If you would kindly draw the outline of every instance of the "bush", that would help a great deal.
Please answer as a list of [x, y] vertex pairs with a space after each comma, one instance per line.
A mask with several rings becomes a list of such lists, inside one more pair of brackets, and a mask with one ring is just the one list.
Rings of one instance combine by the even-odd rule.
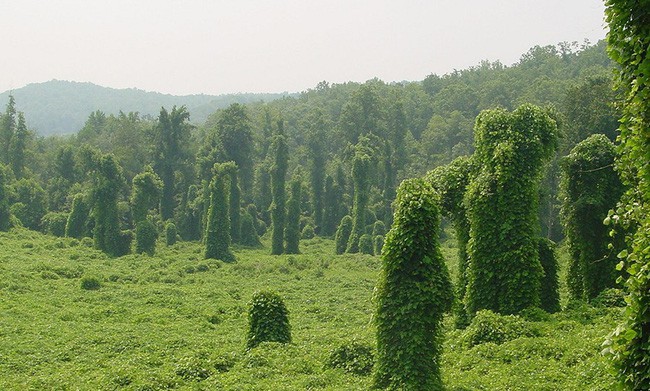
[[333, 368], [340, 368], [352, 374], [368, 376], [371, 373], [374, 365], [374, 352], [371, 346], [353, 340], [352, 342], [344, 344], [336, 348], [331, 351], [327, 362], [326, 367]]
[[348, 241], [352, 231], [352, 217], [346, 214], [342, 219], [336, 232], [335, 238], [336, 254], [343, 254], [347, 247]]
[[380, 235], [376, 235], [378, 236], [375, 236], [373, 242], [373, 246], [374, 254], [377, 255], [381, 255], [382, 250], [384, 243], [384, 237]]
[[178, 237], [176, 225], [171, 221], [168, 221], [165, 226], [165, 234], [166, 242], [167, 246], [171, 246], [175, 244], [177, 240], [177, 235]]
[[310, 239], [314, 238], [315, 234], [314, 228], [311, 224], [307, 224], [303, 229], [301, 235], [302, 239]]
[[137, 223], [135, 237], [136, 241], [135, 248], [135, 253], [146, 253], [152, 257], [155, 252], [155, 247], [158, 234], [155, 226], [150, 220], [144, 220]]
[[470, 324], [466, 329], [464, 335], [465, 344], [470, 347], [489, 342], [499, 344], [522, 337], [531, 337], [537, 335], [521, 317], [514, 315], [500, 315], [495, 313], [490, 310], [482, 310], [477, 312]]
[[291, 335], [290, 326], [288, 318], [288, 312], [282, 299], [277, 293], [266, 291], [258, 291], [253, 294], [251, 302], [249, 304], [249, 310], [248, 314], [249, 326], [247, 341], [247, 346], [249, 349], [257, 346], [263, 342], [274, 342], [287, 343], [291, 341]]
[[246, 246], [257, 247], [261, 245], [257, 231], [255, 227], [254, 220], [255, 219], [249, 212], [245, 212], [241, 214], [241, 219], [240, 240], [241, 244]]
[[49, 212], [43, 216], [41, 222], [41, 226], [44, 232], [58, 237], [62, 237], [65, 236], [65, 231], [68, 218], [68, 213], [62, 212]]
[[623, 290], [615, 288], [607, 288], [600, 292], [600, 293], [592, 302], [593, 305], [599, 307], [626, 307], [625, 294]]
[[100, 289], [101, 285], [100, 281], [98, 278], [94, 277], [83, 277], [81, 281], [81, 288], [84, 290], [96, 290]]
[[365, 254], [374, 255], [373, 249], [373, 245], [372, 236], [369, 234], [364, 234], [360, 237], [359, 242], [359, 252]]

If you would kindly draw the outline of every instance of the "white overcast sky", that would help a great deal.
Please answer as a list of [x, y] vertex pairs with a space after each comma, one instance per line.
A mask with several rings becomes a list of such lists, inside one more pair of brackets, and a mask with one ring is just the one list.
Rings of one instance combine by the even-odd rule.
[[530, 47], [589, 39], [592, 43], [606, 36], [603, 0], [220, 0], [0, 0], [0, 92], [53, 79], [90, 82], [114, 88], [135, 88], [172, 94], [303, 91], [324, 80], [334, 83], [366, 80], [377, 77], [385, 81], [420, 80], [432, 73], [443, 74], [478, 64], [481, 60], [500, 61], [507, 65], [514, 64]]

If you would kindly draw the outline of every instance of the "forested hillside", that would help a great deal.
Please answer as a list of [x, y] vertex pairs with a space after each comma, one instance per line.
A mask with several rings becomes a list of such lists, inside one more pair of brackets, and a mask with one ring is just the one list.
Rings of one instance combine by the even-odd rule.
[[288, 94], [231, 94], [214, 96], [201, 94], [197, 95], [177, 96], [133, 89], [114, 89], [87, 83], [53, 80], [47, 82], [30, 84], [24, 87], [11, 91], [0, 93], [0, 101], [6, 102], [10, 93], [15, 97], [18, 110], [25, 113], [28, 126], [38, 134], [43, 136], [72, 134], [80, 129], [91, 111], [100, 110], [108, 114], [117, 114], [121, 111], [126, 112], [137, 112], [146, 117], [155, 117], [162, 106], [185, 105], [191, 110], [193, 122], [202, 123], [210, 113], [220, 108], [224, 108], [233, 102], [246, 103], [258, 101], [268, 101], [279, 98]]

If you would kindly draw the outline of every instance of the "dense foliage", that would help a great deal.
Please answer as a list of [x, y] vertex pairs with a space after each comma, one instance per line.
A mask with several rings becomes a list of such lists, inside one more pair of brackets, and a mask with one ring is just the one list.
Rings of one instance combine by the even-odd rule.
[[426, 178], [441, 195], [441, 212], [450, 219], [455, 231], [458, 253], [458, 277], [455, 285], [457, 301], [454, 307], [455, 321], [457, 327], [463, 327], [467, 325], [469, 320], [464, 304], [467, 282], [467, 246], [470, 236], [470, 228], [465, 205], [463, 201], [473, 169], [471, 157], [462, 156], [455, 159], [447, 165], [440, 166], [428, 173]]
[[288, 311], [283, 300], [277, 293], [269, 291], [259, 291], [254, 293], [249, 305], [248, 317], [249, 325], [247, 337], [247, 348], [254, 348], [263, 342], [273, 342], [286, 343], [291, 342], [291, 329], [288, 317]]
[[540, 308], [550, 313], [561, 311], [560, 302], [559, 282], [558, 271], [558, 263], [556, 253], [555, 255], [556, 245], [551, 240], [544, 238], [539, 238], [538, 249], [539, 259], [544, 272], [544, 276], [541, 282], [540, 301]]
[[220, 164], [215, 164], [213, 170], [213, 178], [210, 184], [210, 207], [208, 212], [205, 236], [205, 258], [219, 259], [225, 262], [232, 262], [236, 260], [230, 249], [231, 240], [230, 235], [229, 192], [229, 171], [232, 169], [233, 163], [224, 163]]
[[405, 180], [399, 187], [395, 204], [394, 222], [387, 236], [382, 256], [382, 268], [376, 292], [377, 360], [373, 387], [394, 390], [439, 390], [443, 389], [440, 373], [439, 359], [441, 354], [442, 320], [443, 314], [451, 308], [453, 293], [449, 275], [440, 250], [437, 237], [440, 222], [439, 197], [428, 183], [422, 180]]
[[625, 322], [614, 333], [613, 349], [621, 380], [627, 388], [637, 390], [650, 389], [650, 255], [648, 251], [650, 247], [650, 148], [648, 133], [650, 126], [650, 92], [648, 88], [650, 75], [650, 5], [648, 1], [608, 0], [606, 4], [606, 18], [610, 29], [607, 37], [609, 56], [620, 65], [618, 74], [620, 87], [624, 92], [623, 114], [620, 126], [620, 155], [617, 165], [625, 183], [629, 188], [616, 211], [614, 218], [622, 220], [624, 226], [630, 228], [632, 232], [627, 239], [628, 250], [619, 255], [623, 260], [622, 266], [627, 274], [626, 285], [628, 296]]
[[500, 314], [514, 314], [528, 307], [540, 305], [541, 280], [544, 274], [539, 258], [537, 233], [539, 229], [537, 203], [543, 163], [550, 158], [557, 145], [557, 124], [544, 110], [532, 105], [523, 105], [511, 113], [501, 109], [484, 111], [477, 117], [475, 133], [476, 150], [474, 156], [480, 169], [469, 185], [465, 198], [468, 219], [470, 224], [470, 239], [468, 243], [469, 264], [467, 271], [467, 287], [466, 304], [470, 315], [481, 309], [489, 309]]
[[301, 211], [300, 207], [301, 199], [301, 193], [302, 185], [300, 177], [297, 177], [292, 180], [290, 197], [287, 203], [287, 209], [285, 233], [285, 238], [286, 242], [285, 253], [290, 254], [297, 254], [300, 252], [299, 245], [301, 235], [300, 226], [300, 219]]
[[271, 148], [274, 155], [274, 162], [271, 168], [271, 183], [273, 200], [271, 206], [271, 215], [273, 227], [272, 236], [272, 243], [271, 254], [276, 255], [284, 253], [284, 231], [286, 223], [286, 195], [285, 184], [289, 158], [286, 140], [283, 129], [283, 123], [281, 120], [278, 124], [277, 134], [274, 136]]
[[340, 223], [337, 229], [335, 237], [335, 250], [336, 254], [343, 254], [347, 247], [348, 243], [352, 230], [353, 221], [351, 216], [347, 215], [342, 218]]
[[92, 192], [92, 215], [94, 219], [93, 235], [95, 247], [113, 256], [124, 255], [123, 247], [121, 243], [123, 239], [121, 235], [120, 228], [118, 206], [118, 198], [120, 190], [124, 183], [121, 170], [115, 159], [112, 155], [105, 155], [100, 157], [96, 164]]
[[576, 145], [562, 161], [561, 192], [563, 200], [561, 212], [562, 219], [571, 257], [570, 267], [568, 273], [568, 286], [573, 298], [592, 300], [604, 289], [615, 287], [618, 274], [616, 267], [618, 260], [616, 256], [621, 247], [617, 242], [615, 247], [611, 245], [613, 239], [609, 235], [611, 228], [602, 223], [609, 211], [615, 207], [623, 191], [623, 187], [617, 173], [614, 170], [615, 146], [604, 134], [593, 135]]

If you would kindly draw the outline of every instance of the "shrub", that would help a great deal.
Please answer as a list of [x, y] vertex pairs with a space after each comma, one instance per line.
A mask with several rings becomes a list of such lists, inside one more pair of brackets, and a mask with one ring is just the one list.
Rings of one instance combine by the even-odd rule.
[[175, 244], [177, 240], [177, 235], [178, 237], [176, 225], [172, 221], [168, 221], [165, 225], [165, 237], [167, 246], [171, 246]]
[[65, 231], [68, 218], [68, 213], [62, 212], [49, 212], [44, 215], [41, 221], [41, 226], [44, 231], [49, 234], [59, 237], [65, 236]]
[[490, 310], [482, 310], [477, 312], [470, 324], [465, 330], [463, 338], [466, 345], [470, 347], [489, 342], [499, 344], [522, 337], [532, 337], [536, 334], [521, 317], [514, 315], [500, 315], [495, 313]]
[[346, 214], [342, 219], [336, 232], [335, 239], [335, 248], [336, 254], [342, 254], [345, 252], [352, 229], [352, 217]]
[[240, 232], [241, 238], [240, 237], [241, 244], [246, 246], [257, 247], [261, 245], [256, 228], [255, 229], [254, 220], [255, 218], [247, 211], [241, 215], [241, 224], [242, 224]]
[[384, 244], [384, 237], [380, 235], [378, 235], [374, 237], [373, 244], [373, 250], [375, 255], [381, 255], [383, 246]]
[[384, 236], [386, 233], [386, 228], [384, 222], [380, 220], [378, 220], [373, 224], [372, 235], [373, 237], [380, 236]]
[[539, 241], [539, 250], [538, 250], [540, 262], [544, 271], [544, 276], [542, 280], [540, 296], [541, 302], [540, 307], [551, 314], [560, 310], [559, 284], [558, 279], [558, 265], [555, 253], [555, 243], [545, 238], [540, 238]]
[[135, 235], [136, 242], [135, 245], [135, 252], [140, 254], [142, 253], [146, 253], [151, 256], [153, 256], [155, 252], [155, 247], [158, 234], [157, 230], [154, 224], [149, 220], [144, 220], [137, 223]]
[[79, 239], [87, 235], [86, 228], [85, 230], [89, 214], [89, 208], [84, 200], [84, 195], [80, 193], [74, 196], [71, 210], [66, 223], [65, 232], [65, 236]]
[[83, 277], [81, 281], [81, 288], [84, 290], [96, 290], [100, 289], [101, 285], [100, 281], [98, 278], [94, 277]]
[[364, 254], [374, 255], [373, 249], [373, 245], [372, 236], [369, 234], [363, 234], [359, 239], [359, 252], [363, 253]]
[[302, 239], [310, 239], [314, 238], [315, 234], [314, 228], [313, 225], [309, 224], [307, 224], [303, 229], [301, 235]]
[[623, 290], [615, 288], [609, 288], [603, 290], [592, 302], [593, 306], [608, 307], [626, 307], [625, 294]]
[[363, 375], [365, 376], [370, 374], [374, 365], [374, 352], [371, 346], [357, 341], [353, 341], [339, 346], [331, 351], [325, 367], [334, 368], [339, 368], [356, 375]]
[[291, 334], [287, 308], [279, 295], [273, 292], [265, 291], [258, 291], [253, 294], [251, 302], [249, 304], [249, 310], [248, 314], [249, 328], [247, 338], [247, 348], [253, 348], [264, 342], [274, 342], [287, 343], [291, 341]]

